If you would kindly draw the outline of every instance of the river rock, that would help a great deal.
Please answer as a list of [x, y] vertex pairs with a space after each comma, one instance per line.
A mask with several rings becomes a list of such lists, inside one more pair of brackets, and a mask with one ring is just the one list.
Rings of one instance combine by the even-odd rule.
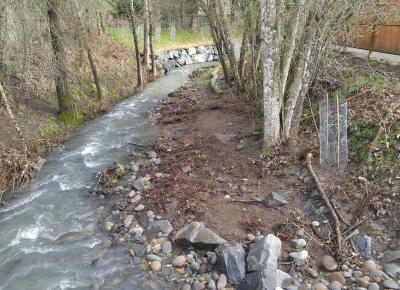
[[216, 289], [216, 285], [213, 279], [209, 279], [207, 283], [207, 288], [211, 290], [212, 290]]
[[372, 284], [371, 282], [368, 286], [368, 290], [379, 290], [380, 288], [379, 284], [378, 284], [374, 282]]
[[296, 265], [300, 266], [304, 265], [306, 260], [308, 257], [308, 251], [304, 250], [297, 252], [293, 252], [289, 253], [289, 256], [295, 261]]
[[395, 289], [396, 290], [400, 289], [400, 287], [398, 283], [393, 280], [389, 279], [388, 279], [384, 281], [382, 285], [383, 285], [383, 287], [391, 289]]
[[312, 290], [328, 290], [327, 286], [326, 286], [322, 283], [318, 282], [320, 283], [316, 283], [312, 288]]
[[249, 272], [254, 271], [262, 271], [266, 265], [267, 261], [272, 262], [270, 266], [274, 266], [273, 265], [280, 255], [281, 249], [282, 244], [279, 238], [271, 234], [270, 234], [265, 237], [261, 238], [254, 243], [250, 245], [250, 248], [247, 259], [247, 269]]
[[157, 261], [161, 262], [162, 258], [161, 260], [161, 257], [158, 256], [153, 254], [149, 254], [147, 255], [146, 256], [146, 260], [151, 261]]
[[358, 239], [356, 243], [356, 247], [361, 257], [365, 259], [369, 259], [371, 256], [372, 250], [371, 252], [372, 243], [372, 239], [370, 236], [364, 235], [359, 239]]
[[168, 220], [155, 220], [157, 221], [150, 222], [148, 227], [147, 229], [150, 234], [153, 234], [161, 232], [165, 234], [167, 234], [171, 233], [174, 229], [173, 227]]
[[150, 264], [150, 269], [155, 272], [157, 272], [161, 270], [161, 262], [159, 261], [152, 261]]
[[397, 251], [392, 251], [385, 255], [381, 258], [381, 261], [385, 263], [391, 263], [389, 262], [399, 261], [400, 263], [400, 250], [395, 250]]
[[106, 221], [105, 223], [104, 221], [103, 228], [105, 231], [110, 231], [112, 228], [114, 224], [112, 224], [114, 223], [110, 221]]
[[175, 267], [182, 267], [186, 265], [186, 256], [177, 256], [173, 259], [172, 264]]
[[263, 200], [265, 206], [271, 208], [276, 207], [283, 206], [287, 204], [287, 201], [284, 199], [282, 194], [275, 192], [270, 192], [265, 196], [264, 201]]
[[338, 265], [334, 257], [327, 255], [326, 255], [322, 258], [321, 263], [326, 270], [329, 271], [335, 271], [337, 269]]
[[37, 161], [33, 163], [32, 168], [36, 171], [40, 171], [45, 163], [46, 161], [47, 160], [40, 157], [39, 158]]
[[225, 288], [227, 284], [227, 279], [226, 275], [222, 274], [221, 274], [218, 279], [217, 285], [217, 289], [225, 289]]
[[383, 270], [389, 275], [394, 277], [395, 276], [399, 273], [400, 273], [400, 263], [385, 263], [383, 266]]
[[339, 283], [344, 286], [346, 283], [346, 281], [343, 275], [341, 274], [343, 273], [338, 272], [334, 272], [332, 273], [328, 276], [328, 280], [329, 282], [333, 282], [335, 281]]
[[172, 252], [172, 245], [170, 241], [167, 241], [162, 244], [162, 248], [161, 249], [164, 254], [168, 254]]
[[153, 159], [153, 158], [157, 158], [157, 153], [154, 151], [149, 151], [145, 154], [147, 154], [148, 158]]
[[133, 215], [129, 215], [125, 218], [124, 223], [125, 228], [129, 228], [132, 223], [132, 222], [134, 218], [134, 216]]
[[211, 247], [215, 248], [217, 246], [221, 244], [225, 244], [227, 241], [222, 238], [218, 235], [206, 227], [205, 227], [203, 223], [199, 222], [192, 222], [191, 224], [187, 225], [178, 231], [175, 235], [174, 240], [181, 243], [189, 243], [201, 247]]
[[370, 281], [365, 280], [367, 279], [361, 278], [357, 278], [356, 281], [357, 286], [365, 288], [368, 288], [369, 282]]
[[210, 264], [214, 265], [215, 264], [217, 263], [217, 254], [214, 252], [208, 251], [206, 254], [207, 256], [210, 260]]
[[133, 186], [136, 190], [140, 191], [143, 190], [144, 186], [145, 186], [144, 179], [141, 177], [140, 177], [136, 179], [135, 180], [133, 184]]
[[230, 284], [238, 284], [244, 279], [246, 274], [245, 265], [245, 258], [246, 254], [241, 244], [234, 241], [228, 243], [220, 245], [216, 248], [215, 252], [218, 258], [217, 261], [217, 266], [220, 271], [226, 273], [228, 277]]
[[303, 239], [295, 239], [291, 241], [292, 245], [295, 249], [300, 249], [305, 247], [306, 245], [306, 241]]
[[139, 204], [136, 208], [135, 206], [135, 211], [140, 211], [144, 210], [145, 206], [143, 204]]
[[192, 290], [192, 289], [191, 285], [187, 283], [188, 284], [185, 284], [182, 288], [182, 290]]
[[363, 264], [363, 269], [364, 269], [368, 272], [372, 271], [377, 269], [376, 263], [372, 260], [371, 259], [366, 261]]

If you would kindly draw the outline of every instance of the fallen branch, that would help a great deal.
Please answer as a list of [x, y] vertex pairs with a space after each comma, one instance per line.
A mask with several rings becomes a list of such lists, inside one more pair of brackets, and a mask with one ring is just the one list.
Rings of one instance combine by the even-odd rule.
[[129, 145], [145, 148], [152, 148], [155, 146], [153, 145], [145, 145], [133, 143], [128, 143]]
[[334, 220], [337, 244], [337, 256], [340, 253], [342, 244], [342, 237], [340, 229], [340, 222], [335, 210], [330, 202], [330, 201], [321, 185], [321, 184], [317, 176], [312, 167], [312, 153], [308, 153], [306, 161], [307, 161], [307, 167], [316, 184], [321, 196]]

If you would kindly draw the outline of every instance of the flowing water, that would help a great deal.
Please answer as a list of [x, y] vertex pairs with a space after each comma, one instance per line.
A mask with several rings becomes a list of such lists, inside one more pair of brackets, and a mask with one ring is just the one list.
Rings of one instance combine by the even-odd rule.
[[[54, 242], [62, 233], [84, 230], [87, 225], [99, 224], [101, 220], [98, 209], [99, 205], [98, 201], [84, 193], [85, 187], [95, 184], [95, 174], [105, 167], [128, 156], [132, 147], [129, 143], [145, 144], [156, 136], [158, 130], [149, 123], [149, 111], [163, 98], [169, 93], [177, 89], [187, 80], [188, 75], [200, 65], [191, 65], [174, 70], [164, 77], [152, 83], [142, 92], [118, 104], [107, 114], [97, 119], [88, 122], [72, 135], [66, 143], [51, 154], [37, 178], [30, 182], [21, 197], [0, 208], [0, 289], [24, 290], [65, 289], [92, 289], [100, 285], [104, 289], [149, 289], [145, 282], [148, 278], [147, 270], [135, 269], [124, 247], [113, 247], [107, 250], [102, 249], [101, 242], [107, 235], [98, 228], [94, 231], [77, 236], [62, 243]], [[91, 263], [101, 255], [101, 263]], [[156, 289], [168, 289], [167, 284]]]

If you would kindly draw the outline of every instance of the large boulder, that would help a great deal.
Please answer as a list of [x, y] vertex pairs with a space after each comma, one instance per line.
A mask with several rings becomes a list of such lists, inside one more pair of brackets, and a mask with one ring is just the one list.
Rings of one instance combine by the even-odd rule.
[[204, 46], [198, 46], [196, 49], [196, 53], [199, 54], [204, 54], [208, 53], [208, 51], [206, 47]]
[[176, 50], [172, 50], [168, 52], [169, 58], [170, 60], [177, 59], [179, 56], [179, 52]]
[[192, 47], [190, 48], [188, 48], [188, 55], [191, 56], [195, 55], [197, 52], [196, 53], [196, 48]]
[[177, 63], [182, 66], [185, 65], [186, 65], [186, 58], [182, 56], [177, 59]]
[[372, 253], [372, 239], [370, 236], [364, 235], [359, 239], [358, 239], [356, 243], [356, 247], [361, 257], [365, 259], [366, 260], [370, 258]]
[[256, 243], [251, 244], [247, 259], [247, 269], [249, 272], [254, 271], [260, 271], [264, 269], [268, 262], [275, 263], [275, 259], [277, 265], [277, 260], [281, 253], [281, 248], [282, 244], [279, 238], [271, 234], [270, 234], [265, 237], [260, 239]]
[[203, 53], [205, 54], [197, 54], [192, 56], [193, 62], [196, 63], [202, 63], [207, 62], [210, 56], [208, 53]]
[[229, 283], [235, 285], [240, 283], [244, 279], [246, 275], [245, 264], [245, 252], [241, 244], [235, 241], [231, 241], [230, 243], [224, 244], [218, 246], [215, 251], [218, 258], [217, 262], [217, 266], [219, 270], [227, 275]]
[[168, 72], [172, 70], [173, 66], [167, 61], [164, 61], [160, 60], [159, 62], [161, 66], [164, 71], [164, 72]]
[[262, 289], [273, 290], [277, 286], [278, 278], [277, 280], [278, 260], [281, 252], [281, 248], [282, 244], [279, 238], [271, 234], [270, 234], [265, 237], [260, 239], [255, 243], [251, 245], [247, 259], [247, 268], [249, 272], [255, 271], [261, 273]]
[[276, 287], [282, 288], [283, 283], [285, 280], [289, 280], [293, 278], [291, 275], [278, 269], [277, 271], [276, 269], [276, 282], [275, 286], [268, 282], [266, 274], [266, 271], [258, 271], [247, 274], [246, 279], [241, 282], [237, 287], [237, 290], [273, 290], [277, 289]]
[[205, 227], [203, 223], [199, 222], [192, 222], [191, 224], [187, 225], [178, 231], [175, 235], [174, 240], [179, 243], [190, 244], [200, 247], [209, 248], [214, 248], [220, 245], [228, 242], [222, 238], [218, 235], [206, 227]]

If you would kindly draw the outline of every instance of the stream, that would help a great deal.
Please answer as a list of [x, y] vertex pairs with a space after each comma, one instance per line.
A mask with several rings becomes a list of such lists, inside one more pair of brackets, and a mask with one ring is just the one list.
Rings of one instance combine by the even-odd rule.
[[[193, 70], [209, 64], [185, 66], [174, 70], [167, 75], [148, 85], [142, 92], [127, 99], [116, 105], [105, 115], [82, 125], [65, 143], [48, 156], [47, 161], [36, 178], [25, 186], [19, 197], [0, 209], [0, 289], [24, 290], [67, 289], [150, 289], [148, 270], [134, 268], [125, 247], [115, 246], [103, 250], [101, 243], [108, 235], [101, 230], [102, 215], [99, 201], [85, 193], [87, 188], [95, 184], [95, 174], [113, 163], [126, 159], [133, 148], [129, 143], [148, 144], [157, 136], [157, 128], [149, 122], [150, 111], [161, 100], [184, 84]], [[60, 243], [54, 241], [65, 232], [86, 231], [90, 226], [94, 229]], [[156, 289], [171, 289], [166, 285], [158, 285]], [[92, 263], [101, 256], [99, 263]]]

